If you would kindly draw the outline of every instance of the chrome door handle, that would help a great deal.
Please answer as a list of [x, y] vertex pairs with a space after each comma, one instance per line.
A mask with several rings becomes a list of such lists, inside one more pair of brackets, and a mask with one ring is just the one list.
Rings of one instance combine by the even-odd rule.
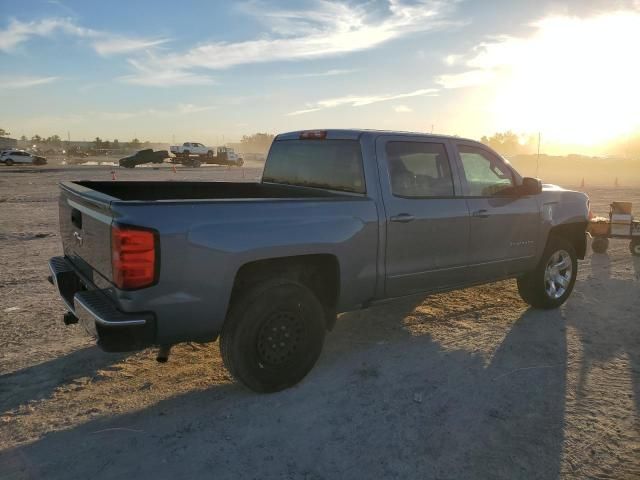
[[473, 217], [482, 218], [488, 218], [490, 215], [486, 209], [483, 209], [475, 211], [472, 214]]
[[397, 215], [389, 217], [391, 222], [407, 223], [412, 221], [415, 219], [414, 216], [406, 213], [402, 213]]

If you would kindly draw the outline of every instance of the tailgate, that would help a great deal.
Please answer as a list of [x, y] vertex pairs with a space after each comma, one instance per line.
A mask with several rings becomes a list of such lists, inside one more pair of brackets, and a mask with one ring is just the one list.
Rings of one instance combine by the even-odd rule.
[[62, 182], [59, 202], [59, 215], [60, 231], [65, 256], [88, 278], [97, 281], [96, 273], [110, 281], [112, 277], [111, 256], [111, 227], [112, 219], [110, 205], [113, 198], [72, 182]]

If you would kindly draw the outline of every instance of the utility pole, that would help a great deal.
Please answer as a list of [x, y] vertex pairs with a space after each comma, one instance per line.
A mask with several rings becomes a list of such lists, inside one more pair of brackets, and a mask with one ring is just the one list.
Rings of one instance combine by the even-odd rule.
[[538, 132], [538, 136], [537, 155], [536, 174], [536, 178], [539, 178], [539, 168], [540, 152], [541, 134], [542, 133]]

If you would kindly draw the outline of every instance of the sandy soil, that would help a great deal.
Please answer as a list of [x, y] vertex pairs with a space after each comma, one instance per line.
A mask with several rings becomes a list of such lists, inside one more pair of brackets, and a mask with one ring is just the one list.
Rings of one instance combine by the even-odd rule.
[[[221, 363], [217, 344], [177, 346], [168, 365], [156, 364], [152, 350], [129, 355], [101, 353], [77, 326], [65, 327], [60, 320], [64, 309], [46, 279], [48, 258], [61, 252], [57, 223], [57, 182], [63, 179], [111, 179], [110, 167], [14, 168], [0, 168], [0, 478], [194, 478], [198, 477], [327, 479], [344, 478], [640, 478], [640, 260], [629, 255], [627, 242], [613, 240], [608, 254], [588, 256], [581, 264], [574, 294], [563, 308], [550, 312], [531, 311], [519, 298], [513, 281], [423, 298], [415, 298], [341, 316], [315, 369], [299, 386], [274, 395], [257, 395], [232, 382]], [[252, 179], [260, 175], [257, 166], [243, 170], [222, 168], [117, 170], [118, 179]], [[620, 189], [589, 189], [596, 212], [605, 213], [611, 200], [632, 200], [640, 209], [640, 191]]]

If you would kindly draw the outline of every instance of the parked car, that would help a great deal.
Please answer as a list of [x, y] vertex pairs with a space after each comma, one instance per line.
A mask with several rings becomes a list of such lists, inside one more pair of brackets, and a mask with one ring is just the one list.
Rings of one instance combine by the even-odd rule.
[[153, 149], [145, 149], [139, 151], [134, 154], [119, 160], [119, 165], [126, 168], [133, 168], [138, 165], [149, 163], [163, 163], [165, 159], [169, 157], [169, 152], [165, 150], [153, 151]]
[[8, 150], [0, 153], [0, 162], [4, 163], [5, 165], [10, 166], [16, 164], [24, 164], [43, 165], [47, 163], [47, 161], [45, 157], [40, 156], [20, 150]]
[[154, 345], [168, 346], [183, 341], [210, 341], [219, 337], [223, 361], [234, 377], [256, 392], [272, 392], [294, 385], [308, 373], [320, 355], [326, 331], [333, 328], [337, 313], [359, 309], [405, 295], [442, 292], [515, 277], [521, 297], [534, 308], [557, 308], [568, 299], [577, 277], [578, 259], [585, 256], [589, 203], [587, 195], [521, 177], [507, 161], [481, 143], [456, 137], [362, 130], [297, 131], [278, 135], [272, 144], [260, 183], [78, 181], [61, 183], [60, 224], [64, 255], [50, 259], [51, 278], [68, 309], [66, 324], [80, 321], [106, 351], [132, 350]]

